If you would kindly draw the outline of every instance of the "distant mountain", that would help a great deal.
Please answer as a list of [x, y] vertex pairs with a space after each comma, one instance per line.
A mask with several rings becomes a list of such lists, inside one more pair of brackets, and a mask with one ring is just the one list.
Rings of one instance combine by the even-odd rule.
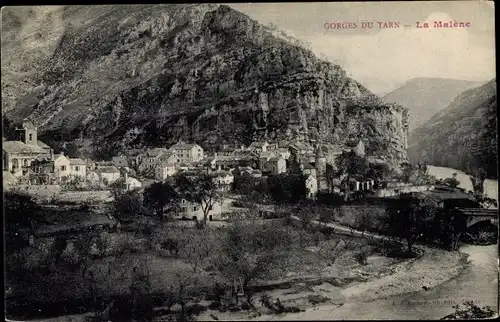
[[410, 134], [409, 141], [408, 155], [412, 160], [438, 166], [444, 166], [459, 169], [472, 174], [479, 168], [483, 168], [490, 178], [497, 178], [497, 119], [496, 78], [482, 86], [467, 90], [457, 97], [446, 109], [437, 113], [423, 125], [416, 129]]
[[181, 139], [199, 143], [207, 150], [222, 144], [248, 144], [255, 140], [283, 141], [302, 140], [311, 142], [343, 144], [349, 140], [367, 138], [367, 153], [383, 157], [395, 164], [406, 158], [407, 112], [401, 105], [385, 103], [346, 73], [341, 67], [320, 59], [304, 46], [274, 28], [266, 27], [228, 6], [211, 4], [167, 4], [163, 5], [128, 5], [9, 8], [2, 10], [2, 114], [15, 125], [28, 117], [39, 127], [41, 137], [48, 145], [81, 137], [91, 138], [93, 151], [103, 158], [124, 149], [167, 146]]
[[384, 96], [383, 100], [388, 103], [398, 103], [408, 108], [409, 112], [409, 125], [410, 131], [421, 125], [436, 113], [448, 106], [455, 97], [466, 90], [484, 84], [480, 82], [441, 78], [414, 78], [405, 83], [404, 85]]

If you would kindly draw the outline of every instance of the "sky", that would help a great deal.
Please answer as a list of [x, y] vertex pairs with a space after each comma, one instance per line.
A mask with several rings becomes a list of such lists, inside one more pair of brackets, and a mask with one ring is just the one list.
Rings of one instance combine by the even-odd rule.
[[[376, 94], [383, 95], [399, 87], [412, 78], [423, 77], [438, 77], [488, 82], [495, 76], [494, 2], [477, 1], [425, 1], [403, 2], [348, 2], [272, 3], [242, 3], [229, 5], [265, 25], [272, 23], [290, 35], [310, 43], [314, 52], [341, 66], [353, 77]], [[470, 28], [433, 28], [433, 21], [449, 21], [470, 22]], [[356, 23], [357, 28], [345, 29], [325, 29], [325, 23], [340, 23]], [[378, 22], [399, 22], [400, 28], [380, 28]], [[373, 29], [361, 28], [361, 22], [374, 22]], [[427, 21], [431, 28], [416, 28], [417, 21], [422, 25]]]

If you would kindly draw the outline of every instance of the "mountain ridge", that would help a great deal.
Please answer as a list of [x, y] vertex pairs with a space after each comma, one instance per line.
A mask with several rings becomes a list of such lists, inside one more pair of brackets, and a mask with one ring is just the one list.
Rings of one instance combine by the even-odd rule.
[[[180, 138], [203, 142], [207, 147], [226, 142], [248, 143], [260, 139], [279, 141], [300, 140], [341, 143], [346, 140], [362, 137], [369, 138], [369, 150], [375, 154], [383, 155], [397, 163], [406, 158], [405, 148], [407, 111], [401, 105], [386, 103], [347, 75], [341, 67], [317, 58], [311, 51], [291, 42], [275, 37], [270, 30], [242, 13], [223, 5], [171, 5], [137, 6], [109, 8], [106, 13], [99, 12], [90, 23], [76, 24], [66, 28], [50, 59], [44, 60], [29, 94], [16, 96], [14, 108], [5, 110], [5, 115], [15, 123], [26, 117], [36, 120], [48, 142], [61, 135], [68, 140], [82, 136], [93, 137], [95, 150], [117, 150], [126, 148], [169, 144]], [[75, 16], [79, 8], [72, 8], [70, 12], [64, 11], [61, 15]], [[87, 15], [93, 15], [92, 11], [84, 6]]]
[[428, 122], [413, 131], [408, 138], [409, 146], [408, 150], [409, 156], [413, 161], [454, 168], [473, 174], [480, 168], [484, 169], [490, 178], [497, 178], [497, 131], [496, 108], [496, 78], [485, 84], [465, 91], [456, 97], [450, 105], [430, 118]]
[[465, 90], [486, 83], [473, 81], [447, 78], [431, 77], [417, 77], [406, 81], [403, 85], [383, 96], [384, 102], [394, 102], [403, 105], [409, 109], [410, 117], [409, 124], [411, 130], [416, 128], [425, 122], [437, 112], [445, 108], [457, 96]]

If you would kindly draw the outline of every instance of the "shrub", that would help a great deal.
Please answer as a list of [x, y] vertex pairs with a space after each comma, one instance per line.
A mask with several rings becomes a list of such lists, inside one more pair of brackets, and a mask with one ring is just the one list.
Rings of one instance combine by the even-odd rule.
[[215, 301], [211, 303], [209, 303], [211, 304], [207, 307], [212, 310], [217, 310], [221, 307], [221, 303], [219, 301]]
[[311, 304], [316, 305], [316, 304], [328, 302], [331, 299], [325, 296], [319, 295], [308, 295], [308, 300]]
[[482, 308], [475, 304], [471, 301], [467, 301], [463, 303], [463, 309], [459, 305], [453, 306], [455, 312], [442, 318], [442, 320], [460, 320], [479, 319], [490, 318], [496, 315], [496, 313], [491, 307], [487, 306], [483, 306]]
[[368, 254], [365, 252], [358, 252], [354, 254], [354, 257], [357, 262], [362, 265], [366, 265], [367, 264], [367, 260]]
[[186, 307], [186, 314], [191, 315], [198, 315], [203, 312], [207, 311], [207, 307], [204, 306], [200, 304], [196, 303], [197, 304], [193, 304]]

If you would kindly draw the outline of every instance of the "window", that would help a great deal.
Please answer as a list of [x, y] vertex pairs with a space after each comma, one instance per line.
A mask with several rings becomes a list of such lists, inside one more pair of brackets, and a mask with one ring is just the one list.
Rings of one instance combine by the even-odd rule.
[[181, 202], [181, 204], [186, 204], [186, 200], [184, 199], [182, 199]]
[[198, 209], [198, 207], [197, 206], [193, 206], [193, 211], [197, 211]]
[[79, 168], [79, 166], [75, 166], [75, 170], [76, 172], [80, 171]]
[[30, 132], [29, 137], [30, 142], [33, 138], [32, 139], [32, 134]]
[[62, 165], [64, 166], [61, 166], [61, 171], [66, 171], [66, 166]]

